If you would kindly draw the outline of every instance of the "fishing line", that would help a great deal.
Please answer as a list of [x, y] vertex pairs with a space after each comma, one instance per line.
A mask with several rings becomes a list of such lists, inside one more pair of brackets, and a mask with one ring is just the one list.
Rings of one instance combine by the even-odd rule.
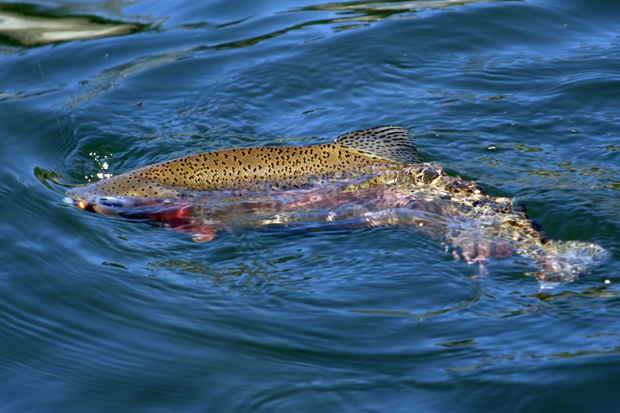
[[[66, 150], [69, 150], [59, 119], [58, 114], [54, 108], [54, 115], [56, 119], [59, 130]], [[46, 90], [49, 90], [49, 87], [45, 77], [42, 65], [36, 53], [35, 52], [35, 56], [44, 84]], [[25, 14], [22, 7], [22, 3], [20, 1], [19, 6], [26, 28], [27, 33], [30, 31]], [[30, 38], [31, 47], [34, 51], [35, 48], [34, 43], [32, 38]]]

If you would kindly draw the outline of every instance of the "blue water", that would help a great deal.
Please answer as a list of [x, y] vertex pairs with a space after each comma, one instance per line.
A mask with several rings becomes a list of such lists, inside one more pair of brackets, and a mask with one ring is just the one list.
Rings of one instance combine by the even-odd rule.
[[[615, 391], [620, 383], [620, 276], [618, 272], [620, 240], [620, 116], [620, 3], [611, 0], [435, 1], [313, 3], [309, 1], [139, 1], [0, 3], [0, 358], [0, 411], [393, 412], [426, 411], [616, 411], [620, 398]], [[476, 267], [454, 259], [437, 240], [402, 228], [370, 229], [275, 236], [253, 231], [225, 233], [208, 243], [194, 243], [189, 236], [136, 222], [91, 214], [62, 204], [64, 185], [80, 184], [179, 156], [224, 148], [325, 143], [346, 132], [387, 124], [409, 127], [424, 158], [483, 186], [491, 195], [517, 198], [554, 239], [593, 241], [607, 248], [613, 257], [589, 276], [552, 289], [541, 289], [531, 263], [517, 256], [493, 262], [481, 278]]]

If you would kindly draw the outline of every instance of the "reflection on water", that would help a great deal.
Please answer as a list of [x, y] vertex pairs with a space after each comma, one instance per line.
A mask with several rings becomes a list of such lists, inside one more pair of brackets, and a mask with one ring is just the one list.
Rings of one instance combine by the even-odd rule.
[[120, 86], [121, 81], [140, 72], [173, 62], [177, 61], [193, 53], [194, 49], [189, 50], [184, 49], [169, 52], [159, 55], [141, 57], [127, 63], [107, 69], [85, 81], [80, 83], [80, 92], [64, 104], [70, 108], [73, 108], [83, 103], [115, 89]]
[[[138, 32], [150, 26], [152, 22], [143, 23], [108, 20], [92, 15], [84, 15], [80, 3], [70, 4], [64, 2], [59, 10], [43, 10], [38, 5], [22, 4], [0, 4], [0, 38], [11, 44], [16, 44], [29, 46], [42, 45], [52, 43], [94, 38], [117, 36]], [[72, 16], [77, 12], [81, 16]]]
[[[381, 2], [354, 2], [322, 4], [300, 8], [291, 8], [283, 12], [289, 14], [295, 13], [300, 16], [299, 22], [262, 33], [256, 36], [239, 38], [239, 33], [244, 33], [245, 28], [254, 24], [253, 19], [244, 18], [213, 27], [217, 29], [235, 25], [238, 29], [233, 32], [232, 38], [212, 44], [178, 48], [158, 55], [141, 56], [132, 61], [108, 69], [79, 84], [81, 91], [66, 104], [71, 108], [118, 87], [122, 80], [137, 73], [186, 58], [193, 57], [198, 53], [217, 50], [246, 48], [277, 37], [312, 26], [331, 26], [334, 32], [362, 27], [370, 23], [387, 19], [397, 14], [404, 18], [407, 13], [414, 13], [420, 10], [462, 5], [469, 3], [493, 1], [517, 1], [515, 0], [462, 0], [457, 1]], [[145, 23], [126, 23], [90, 18], [28, 16], [26, 21], [19, 12], [13, 11], [11, 15], [13, 19], [21, 19], [20, 31], [7, 30], [5, 35], [18, 40], [23, 44], [39, 44], [93, 37], [111, 36], [138, 32], [154, 24], [155, 20]], [[332, 18], [313, 19], [308, 12], [335, 12], [336, 16]], [[38, 19], [47, 22], [48, 26], [33, 30], [33, 26]], [[195, 25], [191, 26], [184, 25], [177, 28], [185, 30], [196, 29]], [[4, 33], [0, 23], [0, 36]], [[60, 28], [52, 30], [56, 25]]]
[[397, 316], [420, 321], [425, 321], [423, 320], [439, 316], [443, 316], [451, 313], [455, 313], [459, 311], [473, 306], [480, 301], [485, 294], [475, 285], [473, 285], [471, 295], [452, 305], [440, 309], [428, 311], [421, 313], [414, 313], [406, 311], [391, 311], [371, 309], [353, 309], [348, 311], [353, 313], [372, 314], [386, 316]]
[[18, 43], [25, 45], [40, 45], [50, 43], [101, 37], [117, 36], [138, 31], [140, 27], [135, 24], [113, 23], [102, 23], [96, 22], [89, 18], [67, 17], [56, 18], [52, 17], [23, 16], [15, 13], [5, 12], [0, 12], [0, 34]]
[[[163, 261], [149, 261], [148, 266], [155, 270], [160, 269], [173, 269], [181, 273], [192, 274], [199, 277], [198, 281], [205, 281], [217, 288], [223, 287], [231, 291], [266, 290], [271, 287], [275, 287], [278, 291], [287, 290], [297, 290], [302, 289], [307, 291], [308, 287], [302, 283], [313, 278], [312, 272], [316, 271], [316, 266], [329, 258], [322, 256], [297, 254], [271, 259], [254, 260], [249, 262], [241, 261], [234, 261], [217, 265], [202, 261], [171, 259]], [[292, 271], [291, 267], [295, 267], [298, 271]]]
[[600, 302], [601, 300], [612, 299], [616, 299], [620, 296], [620, 292], [616, 291], [605, 286], [597, 286], [595, 287], [591, 287], [583, 291], [573, 292], [575, 291], [563, 291], [556, 293], [544, 292], [540, 292], [532, 296], [548, 304], [557, 304], [564, 301], [568, 301], [573, 302], [577, 300], [581, 300], [581, 302]]
[[[338, 17], [331, 19], [327, 19], [306, 23], [297, 27], [300, 28], [309, 24], [340, 24], [332, 29], [337, 32], [344, 30], [364, 27], [369, 23], [385, 20], [397, 15], [400, 17], [418, 17], [416, 16], [407, 16], [407, 13], [413, 13], [429, 9], [438, 9], [453, 6], [461, 6], [470, 3], [505, 1], [520, 1], [518, 0], [460, 0], [428, 1], [424, 0], [418, 1], [409, 1], [385, 1], [387, 2], [367, 1], [337, 2], [307, 6], [297, 9], [293, 9], [290, 11], [319, 11], [336, 12]], [[343, 24], [341, 23], [359, 23], [357, 24]]]
[[437, 0], [421, 0], [415, 1], [407, 0], [405, 1], [363, 1], [337, 2], [304, 7], [303, 10], [314, 10], [335, 11], [368, 13], [369, 14], [379, 12], [399, 12], [433, 8], [442, 8], [450, 6], [459, 6], [471, 3], [475, 3], [493, 1], [520, 1], [518, 0]]

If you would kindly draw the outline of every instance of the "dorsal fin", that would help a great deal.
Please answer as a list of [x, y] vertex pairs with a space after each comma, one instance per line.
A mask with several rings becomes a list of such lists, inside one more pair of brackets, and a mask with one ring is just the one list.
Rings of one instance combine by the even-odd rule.
[[376, 157], [395, 162], [406, 164], [422, 163], [423, 160], [417, 149], [412, 135], [407, 129], [394, 126], [383, 126], [362, 131], [351, 132], [340, 136], [335, 140], [334, 144], [342, 148], [356, 152], [371, 157]]

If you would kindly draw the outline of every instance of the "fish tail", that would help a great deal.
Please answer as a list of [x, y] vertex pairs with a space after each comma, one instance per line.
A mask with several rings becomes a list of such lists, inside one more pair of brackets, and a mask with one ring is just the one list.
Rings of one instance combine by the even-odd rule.
[[604, 248], [596, 243], [580, 241], [570, 241], [550, 240], [543, 245], [544, 255], [537, 260], [536, 264], [542, 271], [536, 274], [539, 279], [547, 283], [563, 283], [571, 281], [576, 278], [589, 275], [609, 258], [611, 254]]

